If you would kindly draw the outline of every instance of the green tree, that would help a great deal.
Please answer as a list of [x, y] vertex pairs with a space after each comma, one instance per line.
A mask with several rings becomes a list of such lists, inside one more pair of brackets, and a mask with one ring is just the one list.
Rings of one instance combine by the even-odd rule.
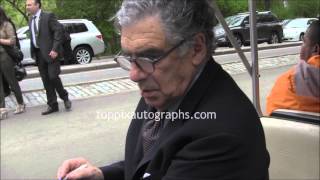
[[316, 17], [320, 15], [320, 1], [318, 0], [302, 0], [304, 1], [298, 0], [287, 0], [288, 2], [288, 4], [287, 11], [290, 12], [288, 17], [285, 18], [305, 17]]
[[105, 42], [107, 46], [107, 53], [114, 53], [119, 50], [120, 45], [119, 44], [119, 35], [115, 30], [113, 26], [113, 22], [109, 20], [114, 16], [114, 15], [118, 9], [121, 4], [121, 0], [107, 0], [109, 1], [101, 0], [56, 0], [56, 7], [57, 7], [55, 11], [57, 15], [60, 19], [66, 19], [75, 18], [77, 19], [82, 18], [90, 20], [94, 22], [94, 23], [99, 29], [103, 35]]
[[216, 0], [217, 4], [221, 11], [224, 16], [225, 17], [229, 16], [234, 15], [240, 12], [247, 12], [248, 10], [248, 0]]
[[[277, 15], [280, 19], [289, 19], [301, 17], [315, 17], [319, 16], [320, 8], [320, 1], [318, 0], [270, 0], [271, 2], [271, 11]], [[286, 7], [284, 2], [288, 2]]]
[[16, 25], [18, 27], [24, 26], [26, 23], [28, 19], [28, 17], [24, 6], [25, 0], [0, 0], [0, 4], [3, 8], [8, 16], [9, 16]]
[[[302, 17], [316, 17], [320, 15], [320, 0], [259, 0], [255, 0], [257, 4], [257, 11], [263, 11], [270, 10], [279, 17], [277, 18], [284, 19]], [[240, 12], [248, 12], [248, 4], [249, 0], [216, 0], [217, 3], [224, 17], [230, 16], [236, 14]], [[285, 1], [287, 2], [287, 7], [285, 7]]]

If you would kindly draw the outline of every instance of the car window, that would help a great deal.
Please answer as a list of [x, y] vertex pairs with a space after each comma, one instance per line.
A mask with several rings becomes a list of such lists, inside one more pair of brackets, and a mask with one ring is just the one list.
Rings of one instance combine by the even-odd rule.
[[257, 17], [257, 23], [261, 23], [265, 20], [263, 20], [263, 16], [261, 15], [257, 15], [256, 19]]
[[314, 21], [316, 20], [314, 19], [312, 19], [308, 21], [307, 24], [308, 25], [309, 25]]
[[226, 18], [225, 20], [229, 27], [230, 26], [238, 26], [242, 23], [243, 19], [247, 16], [236, 15], [238, 16], [231, 16]]
[[258, 15], [257, 20], [258, 23], [263, 23], [272, 22], [272, 17], [267, 15]]
[[70, 33], [69, 34], [73, 32], [73, 28], [72, 24], [63, 24], [64, 28], [66, 31], [66, 32]]
[[301, 19], [294, 19], [296, 20], [292, 20], [287, 24], [284, 26], [287, 28], [297, 28], [306, 27], [307, 24], [305, 20]]
[[275, 16], [271, 15], [270, 18], [270, 22], [278, 22], [278, 20]]
[[73, 28], [73, 32], [71, 33], [76, 33], [87, 32], [88, 30], [85, 24], [81, 23], [76, 23], [72, 24]]
[[282, 21], [282, 25], [284, 26], [290, 22], [292, 20], [290, 19], [286, 19]]
[[248, 16], [246, 17], [245, 17], [243, 22], [248, 22], [245, 24], [249, 24], [249, 16]]
[[69, 34], [78, 33], [87, 32], [88, 30], [87, 26], [83, 23], [63, 23], [63, 25], [65, 29]]

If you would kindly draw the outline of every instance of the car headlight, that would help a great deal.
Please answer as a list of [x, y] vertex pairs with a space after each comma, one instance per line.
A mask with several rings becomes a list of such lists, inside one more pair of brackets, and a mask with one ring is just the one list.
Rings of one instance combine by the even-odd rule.
[[225, 32], [222, 28], [220, 29], [215, 30], [215, 34], [216, 36], [220, 36], [226, 33]]

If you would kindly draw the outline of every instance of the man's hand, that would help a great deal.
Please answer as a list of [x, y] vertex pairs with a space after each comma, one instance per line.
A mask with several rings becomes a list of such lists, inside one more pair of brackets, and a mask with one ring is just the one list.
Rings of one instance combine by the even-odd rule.
[[14, 42], [14, 41], [10, 39], [0, 39], [0, 45], [5, 45], [9, 46], [15, 43]]
[[74, 158], [76, 159], [71, 159], [64, 161], [62, 165], [59, 168], [57, 174], [57, 178], [60, 180], [77, 180], [82, 179], [99, 180], [103, 180], [104, 178], [102, 173], [100, 169], [90, 164], [86, 159], [82, 158]]
[[56, 59], [58, 55], [58, 53], [57, 52], [52, 50], [49, 54], [49, 55], [52, 59]]

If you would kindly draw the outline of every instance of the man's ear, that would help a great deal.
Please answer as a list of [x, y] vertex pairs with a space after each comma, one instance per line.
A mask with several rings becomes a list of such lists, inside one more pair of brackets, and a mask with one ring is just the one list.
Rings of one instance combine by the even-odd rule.
[[194, 44], [193, 48], [192, 61], [193, 65], [197, 66], [203, 62], [207, 54], [206, 40], [205, 35], [203, 33], [199, 33], [194, 36]]
[[316, 55], [320, 55], [320, 48], [319, 44], [316, 44], [314, 47], [313, 53]]

